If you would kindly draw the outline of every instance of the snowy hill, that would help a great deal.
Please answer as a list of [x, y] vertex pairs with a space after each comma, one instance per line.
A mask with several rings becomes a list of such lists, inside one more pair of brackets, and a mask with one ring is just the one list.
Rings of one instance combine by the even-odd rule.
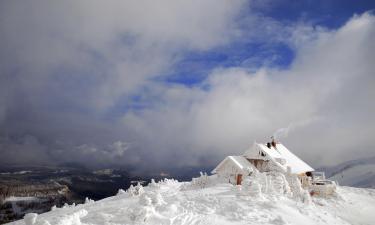
[[326, 175], [329, 179], [337, 181], [341, 185], [356, 187], [371, 188], [375, 188], [375, 157], [369, 157], [371, 158], [366, 158], [348, 161], [332, 167], [321, 168], [320, 170], [325, 171]]
[[308, 225], [317, 224], [352, 224], [371, 225], [375, 220], [375, 190], [346, 187], [338, 187], [336, 194], [327, 198], [319, 197], [311, 197], [293, 184], [293, 180], [278, 173], [269, 173], [267, 174], [256, 174], [243, 182], [242, 186], [234, 186], [218, 179], [217, 177], [203, 175], [198, 178], [194, 178], [192, 182], [180, 182], [167, 179], [157, 183], [153, 182], [146, 187], [138, 186], [130, 188], [126, 191], [120, 190], [116, 196], [97, 201], [87, 200], [85, 204], [66, 206], [62, 208], [55, 208], [51, 211], [40, 215], [34, 214], [27, 214], [24, 220], [17, 221], [9, 224], [18, 225], [83, 225], [106, 224], [110, 225], [129, 224], [243, 224], [270, 224], [274, 225], [293, 224], [304, 224]]

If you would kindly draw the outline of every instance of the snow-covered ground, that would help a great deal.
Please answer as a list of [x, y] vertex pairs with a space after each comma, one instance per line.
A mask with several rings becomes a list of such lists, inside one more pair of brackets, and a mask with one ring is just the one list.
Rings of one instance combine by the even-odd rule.
[[20, 175], [34, 172], [32, 171], [20, 171], [16, 172], [6, 172], [0, 173], [2, 175], [11, 175], [9, 174]]
[[338, 224], [342, 225], [349, 224], [373, 225], [375, 220], [375, 190], [346, 187], [338, 187], [335, 195], [326, 198], [320, 197], [310, 197], [302, 189], [297, 190], [292, 179], [276, 173], [271, 173], [266, 176], [261, 174], [244, 180], [243, 186], [234, 186], [219, 180], [214, 176], [202, 176], [190, 182], [180, 182], [173, 180], [165, 180], [157, 183], [153, 182], [146, 187], [139, 186], [133, 187], [126, 191], [120, 190], [116, 196], [97, 201], [87, 200], [85, 204], [55, 208], [51, 211], [40, 215], [34, 214], [27, 214], [24, 220], [17, 221], [9, 224], [18, 225], [30, 224], [41, 225], [90, 225], [159, 224], [213, 224], [217, 225], [224, 224], [269, 224], [276, 225], [291, 224], [301, 225]]
[[25, 201], [38, 201], [38, 198], [36, 197], [23, 197], [11, 196], [6, 198], [5, 198], [4, 202], [10, 202]]

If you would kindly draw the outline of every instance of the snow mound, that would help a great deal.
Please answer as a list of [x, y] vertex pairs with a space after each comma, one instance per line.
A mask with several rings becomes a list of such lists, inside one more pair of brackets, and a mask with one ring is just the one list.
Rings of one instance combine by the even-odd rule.
[[71, 214], [64, 215], [48, 220], [38, 217], [38, 215], [34, 213], [30, 213], [25, 215], [24, 220], [25, 225], [54, 225], [52, 224], [61, 225], [82, 225], [85, 223], [81, 223], [81, 218], [85, 217], [88, 213], [85, 209], [81, 209]]
[[24, 218], [24, 221], [26, 225], [31, 225], [35, 224], [38, 214], [34, 213], [28, 213], [30, 214], [26, 214]]
[[273, 171], [268, 173], [254, 173], [249, 177], [244, 179], [241, 185], [234, 186], [215, 176], [209, 176], [204, 173], [190, 182], [182, 182], [166, 179], [159, 182], [152, 181], [148, 186], [132, 185], [127, 191], [122, 190], [115, 196], [98, 201], [88, 201], [84, 204], [74, 205], [68, 205], [43, 214], [27, 214], [24, 219], [9, 224], [18, 225], [97, 225], [144, 224], [166, 224], [173, 225], [196, 224], [259, 224], [282, 225], [304, 224], [308, 225], [333, 224], [347, 225], [352, 224], [372, 225], [375, 220], [375, 190], [344, 187], [338, 187], [336, 194], [327, 198], [317, 197], [310, 197], [309, 193], [302, 188], [296, 176]]

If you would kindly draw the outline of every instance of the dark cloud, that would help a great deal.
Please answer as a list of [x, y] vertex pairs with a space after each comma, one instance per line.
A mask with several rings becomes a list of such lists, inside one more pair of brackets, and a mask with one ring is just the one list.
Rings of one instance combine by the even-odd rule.
[[[106, 164], [130, 162], [138, 163], [141, 155], [138, 135], [121, 124], [118, 119], [131, 105], [133, 95], [139, 95], [152, 78], [169, 69], [184, 51], [203, 51], [228, 42], [232, 37], [226, 33], [237, 30], [233, 22], [245, 1], [232, 1], [230, 5], [226, 0], [199, 2], [165, 1], [161, 3], [146, 0], [134, 2], [126, 1], [79, 1], [52, 2], [40, 0], [32, 3], [25, 1], [16, 2], [10, 1], [2, 2], [0, 8], [0, 134], [4, 143], [0, 151], [6, 153], [7, 157], [1, 157], [0, 161], [19, 163], [23, 162], [38, 163], [27, 156], [26, 151], [33, 153], [40, 163], [76, 160], [85, 163], [102, 165]], [[124, 157], [116, 144], [134, 142], [130, 147], [129, 156]], [[38, 144], [32, 146], [17, 143], [29, 136], [35, 137]], [[12, 159], [16, 154], [21, 160]], [[24, 157], [22, 153], [23, 147], [25, 152]]]

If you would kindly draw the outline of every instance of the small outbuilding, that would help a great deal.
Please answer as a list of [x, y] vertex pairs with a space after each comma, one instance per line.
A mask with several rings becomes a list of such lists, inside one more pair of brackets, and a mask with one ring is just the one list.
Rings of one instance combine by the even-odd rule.
[[253, 171], [254, 170], [254, 166], [243, 156], [227, 156], [224, 160], [220, 162], [216, 168], [210, 173], [215, 174], [216, 174], [223, 179], [227, 179], [229, 183], [240, 185], [242, 181], [243, 178], [250, 175]]

